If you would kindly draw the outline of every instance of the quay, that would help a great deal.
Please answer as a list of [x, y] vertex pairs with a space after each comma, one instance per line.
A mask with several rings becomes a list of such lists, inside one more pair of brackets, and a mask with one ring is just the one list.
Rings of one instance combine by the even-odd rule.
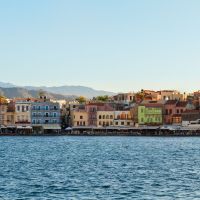
[[200, 136], [200, 129], [188, 127], [180, 127], [176, 128], [170, 127], [166, 128], [160, 127], [131, 127], [133, 128], [127, 127], [74, 127], [72, 128], [68, 128], [64, 130], [57, 131], [41, 132], [34, 132], [30, 130], [32, 129], [22, 130], [8, 129], [4, 129], [0, 131], [0, 136], [163, 136], [167, 137], [180, 136], [188, 137], [186, 136]]
[[105, 128], [101, 127], [102, 128], [94, 127], [75, 127], [70, 130], [67, 131], [67, 135], [80, 136], [200, 136], [200, 129], [195, 129], [188, 127], [183, 127], [175, 128], [171, 127], [167, 128], [157, 127], [131, 127], [133, 128], [127, 127], [109, 127]]

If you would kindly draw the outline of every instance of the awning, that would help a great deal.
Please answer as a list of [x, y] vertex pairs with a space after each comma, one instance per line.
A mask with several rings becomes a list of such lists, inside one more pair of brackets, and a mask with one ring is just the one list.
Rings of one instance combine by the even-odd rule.
[[59, 125], [43, 125], [43, 127], [42, 125], [43, 129], [48, 130], [61, 130], [61, 126]]
[[30, 126], [17, 126], [17, 129], [32, 129], [32, 127]]

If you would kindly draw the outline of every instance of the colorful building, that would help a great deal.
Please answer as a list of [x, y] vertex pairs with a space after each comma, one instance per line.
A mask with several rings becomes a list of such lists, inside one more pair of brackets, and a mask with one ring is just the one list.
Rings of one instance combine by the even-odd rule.
[[97, 127], [98, 125], [97, 115], [97, 111], [114, 111], [113, 107], [108, 103], [100, 103], [93, 102], [86, 104], [86, 110], [88, 114], [88, 126], [93, 126]]
[[54, 131], [58, 131], [61, 129], [60, 116], [60, 107], [59, 103], [55, 103], [50, 101], [50, 100], [45, 97], [41, 97], [40, 100], [36, 101], [37, 102], [32, 102], [31, 107], [31, 118], [32, 126], [35, 131], [39, 130], [43, 132]]
[[164, 117], [164, 123], [167, 124], [181, 124], [182, 122], [182, 113], [186, 111], [188, 103], [189, 102], [184, 101], [174, 100], [170, 100], [166, 101], [166, 102], [164, 106], [164, 112], [165, 110]]
[[114, 126], [134, 126], [133, 119], [130, 111], [129, 110], [126, 110], [122, 111], [115, 111], [114, 114]]
[[161, 125], [163, 122], [163, 104], [159, 103], [155, 101], [150, 101], [150, 102], [143, 104], [139, 105], [138, 108], [138, 124], [141, 125]]
[[82, 126], [88, 126], [88, 113], [83, 109], [81, 110], [72, 110], [71, 113], [72, 125], [73, 127]]
[[31, 121], [31, 108], [32, 102], [28, 99], [19, 99], [21, 100], [16, 100], [14, 101], [15, 105], [15, 124], [18, 128], [20, 127], [27, 128], [29, 127], [30, 129]]
[[97, 111], [97, 125], [98, 127], [113, 126], [114, 120], [114, 111]]

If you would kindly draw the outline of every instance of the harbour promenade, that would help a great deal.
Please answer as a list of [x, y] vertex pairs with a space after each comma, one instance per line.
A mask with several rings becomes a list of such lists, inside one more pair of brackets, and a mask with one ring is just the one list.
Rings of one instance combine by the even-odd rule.
[[57, 132], [53, 131], [44, 133], [45, 132], [38, 132], [28, 131], [12, 130], [12, 131], [4, 129], [4, 130], [0, 132], [0, 136], [164, 136], [168, 137], [179, 136], [200, 136], [200, 128], [184, 127], [174, 127], [169, 127], [131, 127], [133, 128], [127, 127], [116, 128], [112, 127], [103, 127], [99, 128], [95, 127], [76, 127], [65, 130], [61, 130]]

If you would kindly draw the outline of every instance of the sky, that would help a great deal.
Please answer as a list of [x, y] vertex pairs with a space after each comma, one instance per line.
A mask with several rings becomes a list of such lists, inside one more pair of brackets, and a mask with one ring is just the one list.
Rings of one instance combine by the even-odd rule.
[[200, 1], [198, 0], [169, 0], [165, 1], [157, 0], [56, 0], [0, 0], [0, 81], [5, 82], [10, 82], [22, 86], [28, 85], [39, 86], [81, 85], [110, 91], [119, 92], [136, 91], [140, 89], [177, 89], [183, 91], [190, 91], [200, 89]]

